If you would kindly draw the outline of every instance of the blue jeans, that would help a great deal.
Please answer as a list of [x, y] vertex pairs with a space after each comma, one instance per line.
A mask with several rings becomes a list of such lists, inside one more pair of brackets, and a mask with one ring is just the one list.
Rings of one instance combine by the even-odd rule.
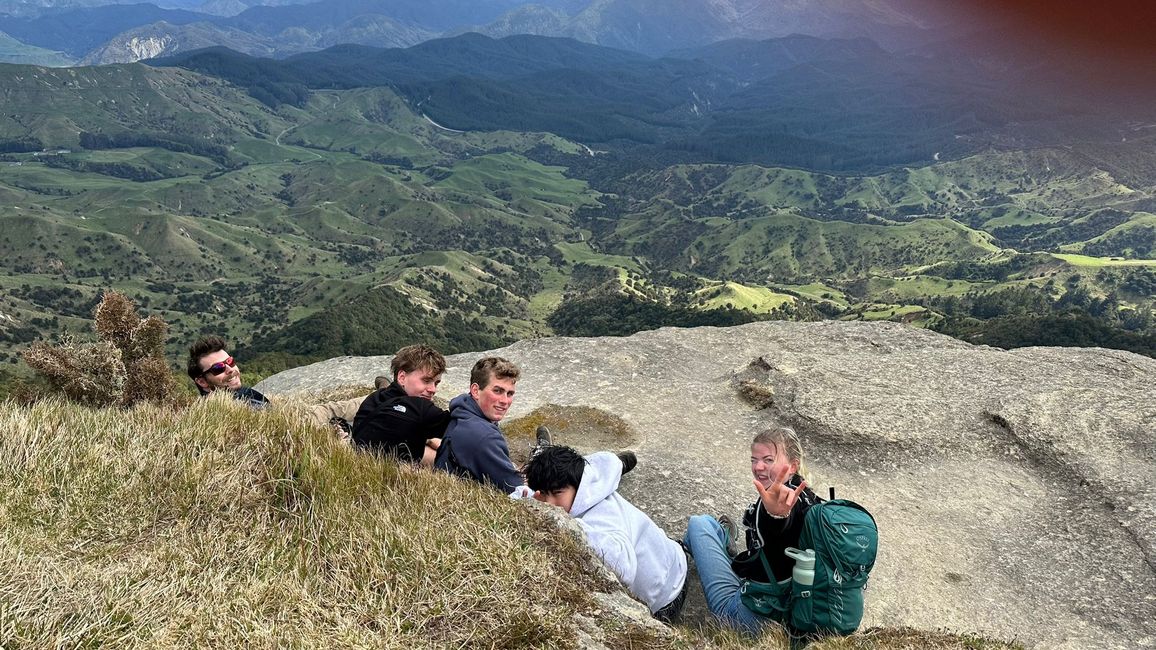
[[727, 533], [713, 516], [706, 515], [695, 515], [690, 518], [684, 540], [691, 552], [702, 585], [709, 610], [717, 617], [731, 626], [757, 635], [765, 625], [773, 624], [772, 619], [754, 613], [742, 603], [740, 591], [741, 581], [731, 569], [731, 560], [726, 551]]

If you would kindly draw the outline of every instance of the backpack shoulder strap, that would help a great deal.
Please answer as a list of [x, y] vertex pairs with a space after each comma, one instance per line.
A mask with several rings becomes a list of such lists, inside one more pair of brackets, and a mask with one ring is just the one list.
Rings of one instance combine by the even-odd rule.
[[760, 543], [757, 553], [766, 574], [768, 583], [775, 583], [778, 582], [766, 556], [766, 546], [761, 534], [761, 530], [759, 526], [759, 514], [763, 509], [760, 504], [756, 504], [754, 517], [755, 531]]

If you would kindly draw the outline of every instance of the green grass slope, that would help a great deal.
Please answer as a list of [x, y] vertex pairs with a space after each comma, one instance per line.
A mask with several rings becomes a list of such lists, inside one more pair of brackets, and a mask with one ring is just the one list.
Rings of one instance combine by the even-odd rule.
[[1156, 260], [1156, 214], [1146, 213], [1134, 213], [1126, 222], [1084, 242], [1063, 247], [1064, 249], [1077, 250], [1091, 256], [1122, 258], [1126, 260]]
[[75, 61], [65, 53], [25, 44], [7, 34], [0, 32], [0, 62], [11, 64], [17, 64], [56, 67], [71, 65]]
[[838, 221], [821, 221], [782, 211], [777, 214], [733, 220], [711, 218], [691, 221], [683, 227], [694, 227], [694, 236], [676, 248], [670, 246], [673, 226], [659, 226], [660, 215], [651, 214], [621, 220], [617, 233], [623, 240], [623, 248], [636, 254], [663, 249], [668, 255], [661, 261], [676, 268], [691, 270], [710, 277], [731, 277], [763, 282], [790, 282], [810, 278], [833, 277], [847, 278], [873, 273], [902, 273], [907, 269], [945, 259], [966, 260], [985, 256], [998, 250], [985, 235], [950, 220], [924, 219], [904, 224], [882, 225], [854, 224]]
[[151, 131], [182, 134], [225, 144], [241, 134], [253, 135], [274, 131], [282, 120], [246, 93], [226, 82], [177, 69], [158, 69], [136, 64], [75, 68], [48, 68], [32, 66], [0, 65], [0, 72], [7, 110], [0, 117], [0, 137], [33, 136], [49, 147], [77, 147], [79, 131], [114, 133], [130, 131]]

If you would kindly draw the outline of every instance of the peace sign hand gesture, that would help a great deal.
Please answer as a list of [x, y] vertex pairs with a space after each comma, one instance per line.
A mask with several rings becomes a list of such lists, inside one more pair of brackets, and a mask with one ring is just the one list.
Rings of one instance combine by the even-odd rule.
[[778, 518], [785, 518], [789, 516], [794, 505], [807, 484], [805, 480], [801, 481], [799, 485], [793, 489], [784, 483], [789, 477], [790, 470], [789, 466], [784, 466], [773, 478], [770, 487], [765, 488], [758, 480], [752, 481], [759, 493], [764, 510], [771, 515]]

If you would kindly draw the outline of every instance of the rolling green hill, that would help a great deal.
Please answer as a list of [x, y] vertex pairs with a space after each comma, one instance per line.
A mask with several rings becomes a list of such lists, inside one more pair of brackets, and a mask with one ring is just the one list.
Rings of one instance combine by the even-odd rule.
[[171, 323], [172, 354], [201, 332], [222, 332], [249, 355], [282, 356], [282, 364], [337, 354], [378, 354], [420, 335], [452, 351], [556, 332], [611, 333], [664, 324], [723, 324], [755, 318], [891, 318], [978, 338], [986, 321], [1002, 317], [1058, 317], [1077, 309], [1113, 332], [1150, 332], [1156, 281], [1152, 177], [1137, 134], [1126, 146], [1085, 151], [1065, 147], [989, 148], [959, 159], [852, 174], [753, 164], [669, 162], [650, 144], [616, 142], [598, 150], [551, 133], [512, 130], [452, 131], [429, 122], [398, 90], [387, 87], [317, 90], [277, 108], [220, 79], [177, 68], [128, 65], [51, 70], [29, 66], [0, 66], [1, 87], [13, 111], [0, 117], [0, 212], [0, 357], [8, 361], [34, 337], [82, 331], [102, 286], [119, 288]]
[[74, 62], [73, 58], [61, 52], [23, 43], [0, 30], [0, 61], [23, 64], [45, 66], [64, 66]]
[[50, 68], [9, 65], [0, 66], [6, 111], [0, 116], [0, 140], [24, 137], [35, 138], [49, 148], [77, 148], [83, 132], [98, 133], [113, 136], [128, 133], [138, 136], [150, 134], [184, 143], [191, 137], [202, 143], [225, 144], [243, 137], [254, 137], [276, 131], [283, 122], [279, 117], [262, 109], [261, 104], [231, 84], [175, 68], [155, 69], [137, 64], [79, 68]]
[[797, 166], [843, 172], [874, 170], [897, 164], [915, 164], [973, 153], [1001, 137], [1006, 126], [1028, 123], [1040, 134], [1053, 133], [1058, 121], [1067, 130], [1089, 130], [1091, 122], [1081, 107], [1053, 102], [1048, 111], [1038, 111], [1030, 100], [1015, 92], [1014, 80], [967, 62], [945, 70], [945, 62], [890, 54], [868, 42], [789, 38], [744, 50], [761, 76], [721, 63], [717, 50], [689, 51], [663, 60], [564, 39], [519, 35], [498, 39], [468, 33], [400, 50], [345, 45], [280, 61], [258, 59], [220, 49], [185, 53], [154, 62], [225, 77], [272, 105], [301, 103], [298, 96], [283, 92], [286, 86], [309, 89], [391, 86], [436, 122], [457, 130], [547, 131], [589, 143], [627, 142], [654, 146], [666, 159]]

